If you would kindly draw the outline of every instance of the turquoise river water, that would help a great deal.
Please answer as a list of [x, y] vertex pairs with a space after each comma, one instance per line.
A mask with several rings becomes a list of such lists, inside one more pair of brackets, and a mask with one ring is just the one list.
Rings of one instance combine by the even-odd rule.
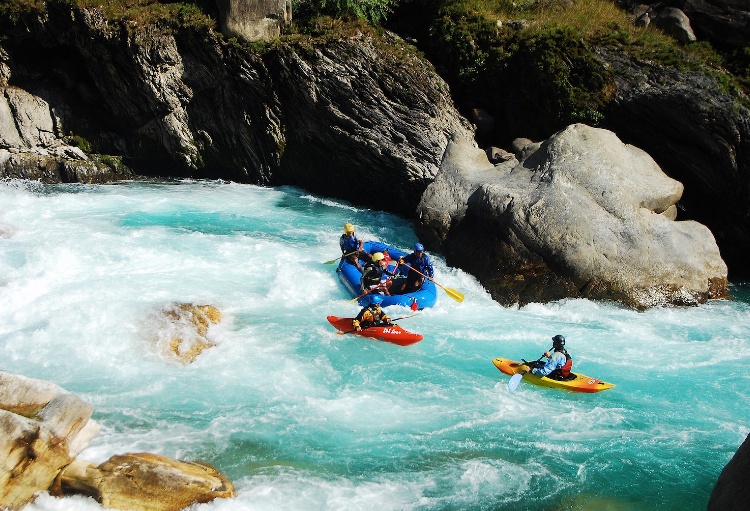
[[[340, 255], [338, 241], [344, 222], [354, 223], [359, 236], [409, 248], [417, 239], [408, 220], [291, 188], [271, 188], [216, 182], [185, 181], [53, 186], [13, 182], [0, 185], [0, 370], [51, 381], [91, 403], [102, 430], [80, 457], [99, 463], [118, 453], [145, 452], [211, 463], [234, 482], [238, 497], [191, 507], [195, 511], [298, 510], [704, 510], [718, 475], [750, 431], [750, 285], [733, 284], [733, 298], [690, 308], [659, 308], [640, 313], [613, 304], [579, 300], [505, 308], [493, 301], [475, 278], [433, 255], [437, 282], [467, 296], [460, 304], [440, 289], [437, 305], [399, 323], [426, 338], [409, 348], [334, 332], [325, 315], [353, 316], [359, 309], [336, 278], [335, 266], [323, 263]], [[508, 378], [490, 362], [496, 357], [536, 359], [549, 346], [552, 334], [565, 335], [577, 371], [617, 384], [614, 389], [596, 394], [577, 394], [522, 384], [514, 394], [507, 391]], [[216, 305], [225, 318], [208, 332], [216, 346], [185, 366], [157, 353], [160, 328], [153, 312], [173, 301]], [[25, 511], [88, 511], [103, 509], [89, 497], [54, 498], [42, 493]], [[395, 308], [393, 316], [409, 315], [409, 309]]]

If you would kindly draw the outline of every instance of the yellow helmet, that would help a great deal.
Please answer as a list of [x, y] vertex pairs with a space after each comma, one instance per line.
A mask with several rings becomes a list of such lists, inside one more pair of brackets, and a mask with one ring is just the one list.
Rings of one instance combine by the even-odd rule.
[[372, 255], [372, 260], [373, 262], [377, 262], [384, 259], [384, 255], [380, 252], [377, 252]]
[[344, 226], [344, 232], [347, 233], [353, 232], [355, 231], [354, 226], [350, 223], [346, 223]]

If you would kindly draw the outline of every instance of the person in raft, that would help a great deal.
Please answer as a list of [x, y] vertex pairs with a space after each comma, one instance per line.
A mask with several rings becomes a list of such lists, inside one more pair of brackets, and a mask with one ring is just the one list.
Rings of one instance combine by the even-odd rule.
[[388, 264], [383, 253], [377, 252], [372, 254], [371, 261], [364, 265], [360, 282], [362, 293], [368, 293], [377, 289], [386, 295], [390, 295], [389, 289], [392, 283], [392, 278], [397, 274], [388, 269]]
[[540, 376], [546, 376], [549, 378], [559, 380], [565, 380], [571, 377], [571, 370], [573, 362], [571, 357], [565, 348], [565, 337], [559, 334], [552, 337], [553, 345], [551, 354], [549, 350], [542, 355], [548, 359], [545, 363], [540, 360], [528, 363], [528, 368], [525, 373], [531, 372], [533, 374]]
[[428, 257], [424, 251], [424, 246], [420, 243], [416, 243], [413, 248], [414, 252], [404, 257], [400, 257], [398, 262], [399, 266], [409, 266], [415, 270], [409, 269], [405, 281], [401, 286], [397, 294], [404, 294], [421, 289], [425, 279], [420, 273], [432, 278], [434, 275], [434, 269]]
[[363, 241], [358, 239], [355, 234], [354, 226], [350, 223], [346, 223], [344, 226], [344, 232], [341, 236], [339, 242], [342, 253], [346, 260], [357, 267], [361, 272], [362, 268], [360, 259], [367, 261], [371, 259], [370, 254], [363, 250]]
[[383, 299], [382, 295], [373, 295], [369, 304], [361, 310], [357, 316], [353, 319], [352, 324], [353, 328], [357, 331], [373, 326], [392, 325], [391, 319], [382, 309], [380, 305], [382, 303]]

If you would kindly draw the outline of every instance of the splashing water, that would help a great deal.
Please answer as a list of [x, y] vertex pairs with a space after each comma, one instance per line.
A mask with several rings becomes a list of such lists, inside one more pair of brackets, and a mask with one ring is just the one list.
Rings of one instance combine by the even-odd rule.
[[[296, 188], [266, 188], [217, 182], [184, 181], [52, 186], [14, 182], [0, 184], [0, 370], [54, 382], [94, 405], [94, 417], [104, 428], [80, 457], [100, 464], [114, 454], [143, 451], [213, 464], [236, 484], [238, 497], [191, 507], [200, 511], [291, 510], [427, 510], [542, 509], [704, 510], [717, 476], [750, 431], [745, 404], [750, 397], [750, 287], [734, 284], [735, 299], [689, 308], [659, 308], [640, 313], [611, 304], [578, 299], [508, 308], [497, 305], [475, 279], [432, 254], [438, 282], [467, 296], [460, 304], [441, 291], [437, 304], [400, 323], [426, 339], [407, 348], [334, 332], [325, 315], [354, 316], [358, 310], [326, 261], [340, 255], [338, 241], [344, 222], [354, 223], [358, 236], [408, 249], [417, 239], [406, 219], [311, 195]], [[557, 332], [565, 335], [577, 371], [617, 384], [611, 391], [583, 395], [522, 384], [513, 395], [507, 390], [508, 377], [492, 366], [493, 357], [537, 359]], [[207, 331], [212, 347], [187, 366], [163, 356], [150, 339], [163, 335], [153, 314], [170, 303], [212, 304], [222, 311], [223, 321]], [[82, 497], [53, 498], [43, 493], [26, 511], [102, 510], [94, 500]], [[408, 308], [389, 310], [395, 317], [413, 314]]]

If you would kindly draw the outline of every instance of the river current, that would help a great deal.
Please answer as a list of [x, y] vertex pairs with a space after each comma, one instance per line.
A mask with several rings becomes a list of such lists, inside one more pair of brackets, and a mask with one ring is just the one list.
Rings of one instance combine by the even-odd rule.
[[[358, 236], [408, 249], [417, 239], [407, 219], [288, 187], [270, 188], [211, 181], [152, 181], [102, 185], [45, 185], [17, 182], [0, 183], [0, 370], [50, 381], [90, 402], [102, 430], [79, 457], [99, 463], [118, 453], [147, 452], [214, 465], [236, 485], [237, 498], [193, 506], [192, 511], [301, 510], [704, 510], [719, 473], [750, 431], [750, 285], [733, 283], [733, 298], [688, 308], [658, 308], [639, 313], [616, 304], [577, 299], [518, 307], [500, 307], [473, 277], [431, 254], [437, 283], [466, 295], [460, 304], [440, 288], [437, 304], [399, 323], [426, 338], [408, 348], [334, 332], [326, 315], [352, 316], [359, 312], [327, 261], [339, 256], [338, 239], [346, 222], [355, 224]], [[514, 394], [507, 389], [508, 377], [493, 367], [493, 357], [536, 359], [548, 347], [554, 334], [564, 334], [576, 371], [617, 385], [598, 394], [576, 394], [522, 383]], [[162, 357], [149, 340], [160, 334], [153, 312], [174, 301], [215, 305], [224, 319], [207, 334], [216, 345], [187, 366]], [[103, 509], [90, 498], [54, 498], [42, 493], [25, 511], [87, 511]], [[395, 307], [391, 316], [409, 316], [411, 310]]]

